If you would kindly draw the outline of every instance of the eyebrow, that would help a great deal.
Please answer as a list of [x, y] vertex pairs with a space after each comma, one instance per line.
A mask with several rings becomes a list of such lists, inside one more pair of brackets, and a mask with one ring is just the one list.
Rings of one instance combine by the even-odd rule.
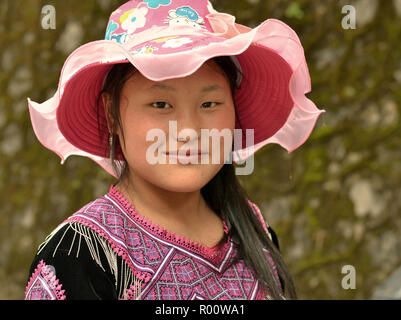
[[[162, 83], [155, 83], [146, 90], [160, 89], [170, 91], [176, 91], [176, 89], [170, 86], [166, 85]], [[200, 91], [203, 92], [208, 92], [212, 91], [221, 90], [222, 89], [220, 85], [215, 84], [213, 85], [207, 86], [202, 88]]]

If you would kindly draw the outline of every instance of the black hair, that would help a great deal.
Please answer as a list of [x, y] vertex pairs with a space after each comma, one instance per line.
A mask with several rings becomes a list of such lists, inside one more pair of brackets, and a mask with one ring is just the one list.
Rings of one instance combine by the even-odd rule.
[[[235, 163], [225, 163], [218, 173], [201, 189], [201, 193], [209, 207], [215, 212], [220, 213], [226, 222], [229, 229], [229, 235], [236, 244], [239, 251], [238, 259], [242, 259], [254, 272], [263, 286], [268, 289], [272, 299], [293, 299], [297, 298], [294, 284], [287, 267], [276, 244], [269, 238], [258, 218], [248, 203], [249, 197], [235, 174]], [[107, 155], [112, 163], [114, 172], [118, 178], [116, 184], [120, 183], [129, 176], [128, 167], [123, 155], [119, 165], [115, 163], [116, 151], [120, 149], [118, 136], [114, 134], [118, 126], [123, 135], [120, 112], [120, 94], [125, 82], [137, 69], [130, 63], [122, 63], [113, 65], [105, 80], [104, 86], [98, 97], [98, 120], [100, 110], [102, 93], [107, 93], [111, 96], [110, 108], [105, 108], [105, 112], [109, 112], [110, 118], [114, 120], [110, 129], [113, 134], [113, 142], [111, 148], [105, 147]], [[230, 84], [232, 96], [237, 88], [237, 79], [244, 76], [231, 58], [227, 56], [221, 56], [212, 58], [224, 72]], [[273, 270], [269, 263], [263, 247], [269, 252], [277, 268], [280, 284], [276, 281]], [[98, 134], [101, 134], [100, 125]]]

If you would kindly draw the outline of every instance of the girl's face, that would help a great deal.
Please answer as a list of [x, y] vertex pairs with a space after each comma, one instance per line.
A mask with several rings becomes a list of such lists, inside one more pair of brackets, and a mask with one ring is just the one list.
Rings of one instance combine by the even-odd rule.
[[[175, 192], [189, 192], [198, 191], [214, 177], [224, 164], [232, 147], [232, 140], [235, 124], [235, 111], [229, 82], [222, 70], [214, 61], [210, 60], [205, 63], [195, 72], [187, 77], [155, 82], [148, 79], [136, 71], [125, 83], [121, 93], [120, 111], [125, 141], [123, 140], [122, 133], [118, 131], [122, 149], [129, 168], [130, 174], [132, 179], [139, 177], [163, 189]], [[192, 149], [209, 153], [204, 156], [207, 163], [201, 163], [201, 157], [196, 163], [182, 164], [178, 158], [175, 163], [171, 163], [167, 154], [164, 163], [150, 164], [149, 154], [156, 158], [164, 156], [163, 152], [176, 153], [185, 145], [186, 150]], [[165, 139], [154, 138], [150, 141], [146, 141], [149, 133], [155, 132], [155, 129], [161, 129], [164, 134]], [[213, 139], [211, 135], [201, 136], [201, 129], [217, 130]], [[175, 121], [177, 130], [169, 130], [169, 121]], [[192, 129], [192, 132], [187, 131], [188, 135], [179, 132], [183, 129]], [[178, 135], [187, 140], [180, 141]], [[224, 143], [224, 135], [227, 140]]]

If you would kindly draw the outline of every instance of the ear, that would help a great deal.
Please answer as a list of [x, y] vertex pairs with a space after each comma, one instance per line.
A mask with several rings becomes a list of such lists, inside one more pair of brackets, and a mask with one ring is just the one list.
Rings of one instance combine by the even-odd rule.
[[168, 14], [170, 18], [176, 18], [177, 16], [176, 11], [174, 10], [169, 10]]

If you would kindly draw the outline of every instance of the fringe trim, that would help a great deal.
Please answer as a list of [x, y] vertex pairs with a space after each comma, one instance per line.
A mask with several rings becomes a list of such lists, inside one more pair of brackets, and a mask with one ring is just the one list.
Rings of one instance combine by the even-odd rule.
[[130, 286], [126, 291], [124, 296], [122, 300], [139, 300], [140, 294], [141, 296], [143, 280], [134, 280], [134, 283], [130, 285]]
[[[132, 270], [130, 266], [124, 258], [120, 251], [101, 235], [90, 227], [79, 222], [73, 221], [68, 221], [61, 224], [46, 237], [44, 242], [39, 245], [37, 255], [41, 252], [46, 245], [63, 226], [68, 225], [56, 247], [53, 253], [53, 257], [54, 257], [60, 244], [63, 240], [68, 230], [71, 229], [75, 232], [68, 253], [70, 255], [75, 242], [78, 241], [78, 248], [76, 256], [78, 258], [82, 240], [84, 240], [88, 248], [92, 258], [103, 271], [105, 271], [105, 266], [103, 266], [100, 256], [100, 249], [104, 252], [109, 267], [115, 279], [115, 290], [119, 288], [118, 297], [121, 300], [130, 299], [128, 300], [137, 299], [141, 293], [144, 283], [148, 282], [151, 278], [149, 274], [136, 270]], [[118, 266], [117, 256], [122, 256], [120, 268]]]

